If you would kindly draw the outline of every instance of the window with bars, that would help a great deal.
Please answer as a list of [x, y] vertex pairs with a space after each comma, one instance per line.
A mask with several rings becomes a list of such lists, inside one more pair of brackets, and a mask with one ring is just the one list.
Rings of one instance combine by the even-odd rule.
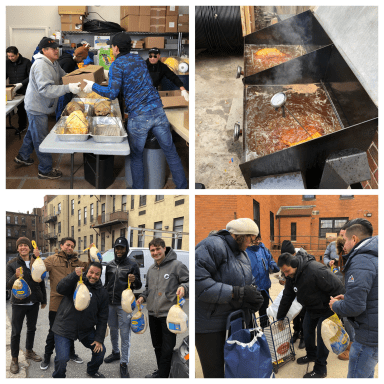
[[340, 229], [348, 222], [349, 218], [345, 217], [340, 217], [338, 218], [320, 218], [319, 221], [319, 238], [326, 238], [326, 233], [339, 233]]

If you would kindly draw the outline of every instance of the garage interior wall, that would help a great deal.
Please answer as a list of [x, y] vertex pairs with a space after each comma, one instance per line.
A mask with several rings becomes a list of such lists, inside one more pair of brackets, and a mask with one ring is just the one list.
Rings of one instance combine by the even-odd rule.
[[[61, 25], [60, 17], [58, 13], [58, 5], [54, 6], [6, 6], [6, 47], [11, 46], [10, 38], [9, 27], [21, 26], [26, 27], [48, 27], [50, 36], [54, 31], [60, 31]], [[111, 22], [120, 23], [120, 6], [88, 6], [89, 19], [105, 20]], [[17, 47], [22, 55], [30, 59], [32, 59], [33, 52], [28, 52], [27, 44], [23, 45], [19, 43]], [[179, 6], [179, 14], [189, 14], [189, 6]], [[35, 48], [38, 45], [39, 41], [34, 44]], [[97, 12], [101, 17], [96, 14], [90, 12]], [[40, 39], [45, 36], [42, 35]]]

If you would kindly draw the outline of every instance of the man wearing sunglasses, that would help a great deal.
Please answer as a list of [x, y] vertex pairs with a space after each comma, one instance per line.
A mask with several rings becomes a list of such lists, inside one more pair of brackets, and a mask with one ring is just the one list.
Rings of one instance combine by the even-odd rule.
[[[184, 189], [188, 186], [183, 167], [172, 138], [169, 122], [165, 114], [160, 97], [153, 85], [146, 63], [139, 55], [130, 53], [131, 49], [131, 38], [127, 32], [118, 32], [108, 42], [111, 46], [115, 61], [110, 65], [108, 86], [104, 87], [89, 80], [83, 79], [87, 84], [83, 91], [87, 93], [93, 91], [112, 100], [116, 99], [119, 93], [123, 94], [125, 105], [125, 111], [128, 115], [127, 127], [130, 150], [130, 165], [133, 182], [133, 189], [144, 189], [144, 174], [143, 153], [148, 133], [152, 131], [164, 153], [177, 189]], [[125, 169], [127, 174], [130, 169]]]
[[178, 87], [181, 91], [182, 96], [184, 97], [186, 101], [189, 101], [189, 95], [185, 88], [183, 83], [177, 75], [165, 64], [160, 60], [160, 50], [157, 48], [151, 48], [149, 51], [149, 57], [146, 61], [147, 65], [149, 71], [154, 85], [156, 90], [161, 83], [161, 82], [164, 77], [168, 78], [173, 84]]

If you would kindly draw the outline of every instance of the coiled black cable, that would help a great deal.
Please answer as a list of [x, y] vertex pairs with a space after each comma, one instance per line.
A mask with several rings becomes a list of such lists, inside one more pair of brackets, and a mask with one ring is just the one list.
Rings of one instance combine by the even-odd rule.
[[195, 9], [195, 37], [196, 49], [200, 49], [204, 48], [209, 50], [222, 51], [238, 51], [239, 49], [243, 49], [244, 41], [242, 34], [242, 28], [240, 12], [240, 6], [197, 6]]

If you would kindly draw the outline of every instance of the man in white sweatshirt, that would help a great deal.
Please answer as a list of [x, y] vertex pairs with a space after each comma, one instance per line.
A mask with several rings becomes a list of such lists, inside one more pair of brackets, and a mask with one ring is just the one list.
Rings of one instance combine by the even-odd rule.
[[14, 160], [17, 164], [26, 165], [32, 165], [34, 160], [30, 158], [31, 153], [35, 150], [39, 161], [38, 170], [38, 177], [42, 179], [56, 179], [62, 176], [61, 171], [52, 168], [52, 155], [47, 153], [41, 153], [38, 148], [49, 132], [48, 127], [48, 115], [55, 112], [58, 98], [63, 95], [70, 92], [76, 94], [80, 92], [80, 82], [67, 85], [62, 85], [62, 77], [67, 74], [60, 66], [57, 61], [59, 57], [59, 52], [57, 43], [51, 38], [44, 37], [39, 44], [40, 52], [34, 56], [35, 60], [31, 68], [28, 87], [25, 96], [25, 109], [27, 113], [29, 123], [28, 130], [24, 138], [22, 146]]

